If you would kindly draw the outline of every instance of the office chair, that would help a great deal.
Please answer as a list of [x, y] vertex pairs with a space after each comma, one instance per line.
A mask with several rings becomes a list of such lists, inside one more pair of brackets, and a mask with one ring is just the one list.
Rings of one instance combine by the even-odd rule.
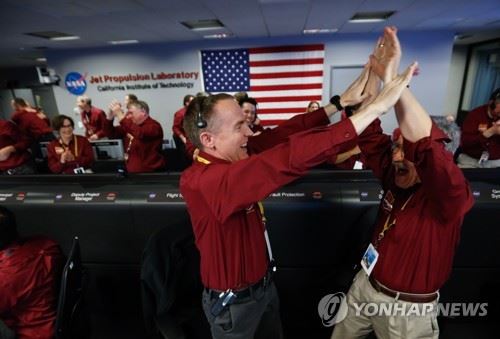
[[80, 247], [78, 237], [74, 237], [72, 245], [67, 260], [63, 269], [57, 310], [56, 323], [56, 330], [55, 339], [70, 339], [83, 338], [87, 336], [88, 326], [82, 329], [83, 323], [82, 303], [85, 286], [86, 273], [81, 261]]

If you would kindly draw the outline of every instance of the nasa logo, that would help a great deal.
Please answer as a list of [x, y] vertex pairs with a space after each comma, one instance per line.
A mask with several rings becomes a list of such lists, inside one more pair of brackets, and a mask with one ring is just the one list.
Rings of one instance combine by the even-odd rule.
[[86, 90], [87, 86], [87, 83], [84, 76], [77, 72], [71, 72], [66, 75], [65, 79], [65, 83], [67, 90], [71, 93], [75, 95], [79, 95], [83, 94]]

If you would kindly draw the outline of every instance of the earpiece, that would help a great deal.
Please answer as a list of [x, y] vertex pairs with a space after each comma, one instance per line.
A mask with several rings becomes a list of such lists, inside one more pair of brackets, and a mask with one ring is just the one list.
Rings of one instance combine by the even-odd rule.
[[201, 111], [198, 111], [196, 120], [196, 124], [197, 128], [202, 129], [207, 127], [207, 123], [203, 118]]

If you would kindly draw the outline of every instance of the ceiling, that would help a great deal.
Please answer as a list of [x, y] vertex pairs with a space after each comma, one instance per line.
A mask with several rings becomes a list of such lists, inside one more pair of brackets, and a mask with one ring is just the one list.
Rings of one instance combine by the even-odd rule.
[[[500, 0], [288, 0], [2, 0], [0, 4], [0, 29], [1, 33], [0, 56], [0, 67], [24, 66], [37, 64], [36, 57], [42, 57], [45, 49], [65, 49], [110, 46], [108, 41], [115, 40], [136, 39], [141, 43], [189, 41], [203, 39], [203, 35], [209, 33], [227, 33], [236, 38], [292, 36], [301, 35], [304, 29], [338, 29], [338, 33], [380, 32], [385, 25], [395, 25], [401, 30], [451, 30], [458, 35], [471, 36], [456, 42], [466, 44], [500, 37]], [[389, 9], [397, 12], [385, 22], [356, 24], [347, 22], [357, 12], [387, 11]], [[180, 21], [218, 19], [226, 26], [223, 30], [210, 32], [194, 32], [182, 25]], [[79, 36], [80, 40], [66, 41], [53, 41], [24, 34], [39, 31], [57, 31]]]

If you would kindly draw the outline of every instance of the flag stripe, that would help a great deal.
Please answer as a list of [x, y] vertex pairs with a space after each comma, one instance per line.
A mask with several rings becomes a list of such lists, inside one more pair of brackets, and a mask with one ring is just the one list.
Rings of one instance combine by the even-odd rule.
[[263, 121], [278, 120], [278, 119], [283, 120], [289, 119], [294, 116], [296, 115], [305, 113], [306, 112], [303, 112], [299, 113], [282, 113], [263, 115], [259, 115], [259, 119]]
[[294, 78], [315, 77], [322, 77], [323, 75], [323, 71], [309, 71], [307, 72], [303, 71], [301, 72], [286, 72], [266, 73], [254, 74], [250, 74], [250, 79], [260, 79], [281, 78]]
[[250, 75], [256, 74], [269, 73], [291, 72], [300, 71], [323, 71], [323, 64], [311, 64], [307, 65], [287, 65], [271, 67], [263, 66], [265, 67], [252, 67], [251, 70]]
[[270, 53], [293, 52], [310, 51], [317, 50], [324, 50], [324, 45], [322, 44], [318, 44], [314, 45], [309, 45], [287, 46], [268, 47], [254, 48], [250, 48], [248, 49], [251, 54], [264, 53]]
[[249, 60], [252, 61], [277, 60], [284, 59], [296, 59], [319, 58], [324, 58], [325, 54], [324, 51], [310, 51], [306, 52], [299, 52], [277, 53], [253, 54], [249, 54]]
[[251, 86], [250, 90], [254, 92], [259, 91], [274, 91], [293, 90], [314, 89], [320, 89], [322, 88], [322, 84], [293, 84], [291, 85], [281, 85], [259, 86]]
[[277, 113], [303, 113], [307, 110], [306, 109], [305, 107], [300, 107], [280, 108], [267, 108], [263, 109], [259, 107], [257, 112], [260, 116], [261, 114], [263, 115]]
[[283, 91], [271, 91], [267, 92], [263, 91], [255, 92], [247, 92], [250, 96], [255, 98], [259, 102], [259, 98], [272, 97], [283, 97], [298, 96], [302, 97], [321, 96], [322, 94], [322, 89], [306, 89], [305, 90]]
[[287, 109], [294, 109], [298, 107], [302, 107], [302, 111], [304, 111], [305, 112], [308, 105], [311, 100], [306, 100], [302, 101], [298, 101], [280, 102], [269, 102], [259, 103], [258, 108], [259, 113], [261, 109], [264, 110]]
[[251, 80], [252, 86], [272, 85], [287, 84], [310, 84], [314, 83], [318, 84], [322, 84], [324, 78], [320, 77], [306, 77], [304, 78], [277, 78], [261, 79], [257, 79]]
[[263, 103], [267, 102], [269, 103], [273, 102], [280, 103], [278, 102], [297, 101], [302, 101], [306, 102], [313, 101], [317, 101], [321, 100], [321, 96], [291, 96], [287, 97], [265, 97], [259, 98], [255, 97], [258, 103]]
[[258, 61], [250, 61], [249, 63], [250, 67], [264, 67], [264, 66], [268, 67], [273, 66], [296, 65], [320, 64], [322, 65], [325, 59], [321, 58], [312, 58], [310, 59], [282, 59], [278, 60]]

